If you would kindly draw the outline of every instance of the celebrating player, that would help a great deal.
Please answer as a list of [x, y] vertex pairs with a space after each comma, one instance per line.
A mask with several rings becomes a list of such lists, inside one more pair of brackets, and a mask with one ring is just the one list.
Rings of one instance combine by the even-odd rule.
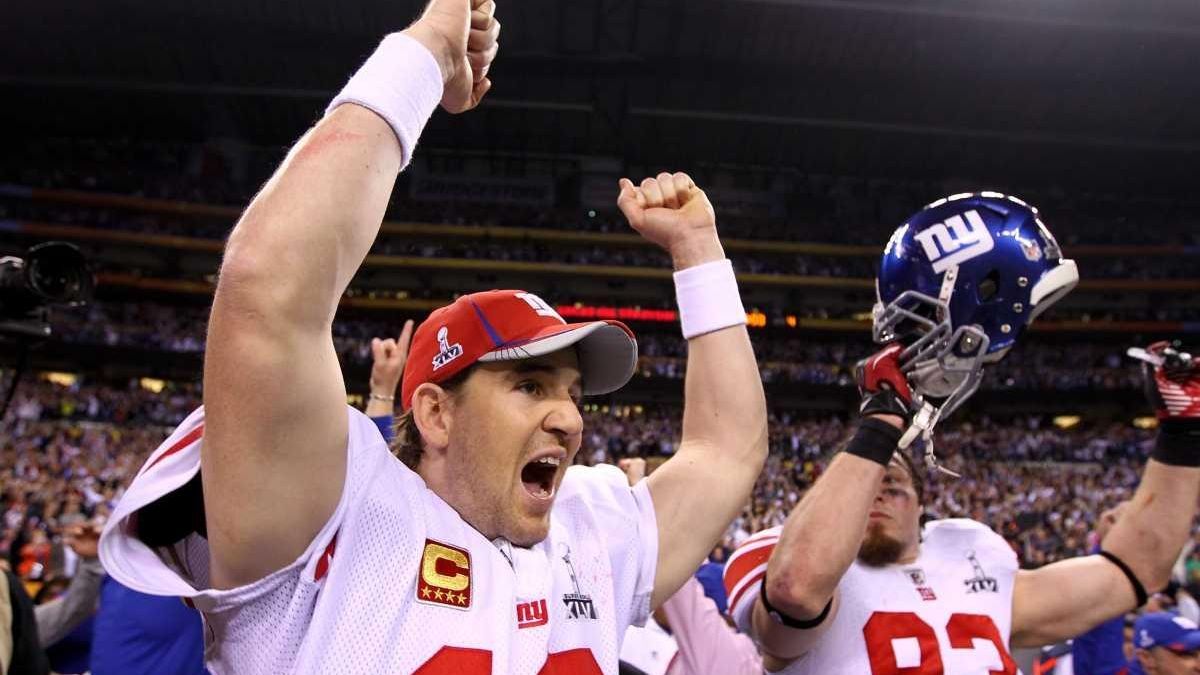
[[119, 581], [146, 593], [181, 596], [203, 613], [214, 672], [616, 673], [620, 639], [629, 624], [641, 622], [696, 569], [748, 496], [766, 455], [766, 405], [731, 265], [724, 257], [709, 200], [685, 174], [662, 174], [636, 185], [623, 179], [617, 203], [633, 228], [671, 255], [689, 357], [682, 438], [675, 457], [633, 488], [617, 468], [570, 467], [582, 440], [581, 395], [609, 393], [627, 383], [636, 366], [636, 342], [619, 322], [568, 324], [540, 297], [519, 291], [474, 292], [432, 313], [413, 335], [401, 387], [401, 415], [393, 456], [368, 418], [349, 407], [330, 334], [338, 301], [374, 242], [398, 172], [410, 159], [423, 125], [438, 102], [451, 113], [469, 110], [486, 94], [499, 31], [491, 0], [433, 0], [418, 22], [386, 38], [258, 194], [229, 238], [211, 316], [204, 377], [205, 406], [188, 417], [147, 462], [112, 516], [101, 543], [104, 565]]
[[1189, 532], [1200, 488], [1200, 371], [1155, 369], [1150, 378], [1161, 423], [1158, 443], [1125, 514], [1108, 535], [1099, 554], [1058, 562], [1033, 571], [1019, 571], [1014, 552], [1000, 536], [976, 521], [952, 518], [919, 526], [924, 493], [923, 471], [896, 447], [931, 427], [941, 412], [960, 403], [975, 389], [982, 367], [1008, 350], [1031, 320], [1073, 287], [1078, 275], [1032, 209], [1022, 202], [993, 193], [958, 196], [930, 204], [895, 232], [885, 251], [878, 280], [881, 305], [876, 313], [876, 335], [894, 341], [858, 367], [863, 399], [858, 430], [783, 525], [750, 537], [731, 558], [725, 571], [731, 611], [740, 627], [756, 636], [768, 669], [790, 673], [952, 674], [1017, 673], [1007, 646], [1042, 645], [1081, 634], [1098, 623], [1139, 606], [1167, 582], [1172, 565]]

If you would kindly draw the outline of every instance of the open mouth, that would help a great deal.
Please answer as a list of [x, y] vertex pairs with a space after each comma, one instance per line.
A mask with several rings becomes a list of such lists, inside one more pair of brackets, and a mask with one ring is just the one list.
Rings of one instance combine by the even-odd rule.
[[527, 492], [534, 498], [546, 500], [553, 498], [555, 481], [561, 461], [558, 457], [543, 457], [526, 464], [521, 471], [521, 480]]

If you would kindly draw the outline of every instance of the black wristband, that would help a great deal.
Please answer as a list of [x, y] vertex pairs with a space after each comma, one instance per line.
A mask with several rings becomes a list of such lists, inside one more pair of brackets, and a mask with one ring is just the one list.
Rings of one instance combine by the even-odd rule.
[[833, 600], [832, 596], [818, 617], [808, 620], [799, 620], [789, 616], [776, 608], [769, 602], [766, 591], [767, 585], [766, 574], [764, 574], [760, 588], [760, 598], [764, 608], [771, 617], [783, 625], [790, 628], [807, 630], [819, 626], [828, 616], [831, 610]]
[[870, 418], [865, 418], [860, 421], [855, 434], [844, 449], [845, 452], [876, 462], [886, 467], [890, 462], [893, 455], [896, 451], [902, 434], [901, 430], [882, 420]]
[[1185, 420], [1169, 419], [1161, 422], [1154, 450], [1151, 454], [1152, 459], [1167, 465], [1187, 467], [1200, 467], [1200, 420], [1189, 419]]
[[1105, 558], [1115, 565], [1125, 574], [1135, 593], [1137, 601], [1136, 609], [1141, 607], [1148, 601], [1148, 595], [1143, 585], [1126, 563], [1114, 554], [1104, 550], [1100, 550], [1098, 554]]

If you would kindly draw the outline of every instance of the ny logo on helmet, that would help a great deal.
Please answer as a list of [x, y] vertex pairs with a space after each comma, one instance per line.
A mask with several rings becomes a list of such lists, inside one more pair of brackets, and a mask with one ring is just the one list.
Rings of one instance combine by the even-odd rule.
[[976, 210], [971, 210], [961, 216], [955, 215], [943, 222], [935, 224], [915, 234], [914, 238], [922, 245], [935, 273], [941, 273], [954, 266], [988, 252], [994, 247], [994, 241], [986, 225]]

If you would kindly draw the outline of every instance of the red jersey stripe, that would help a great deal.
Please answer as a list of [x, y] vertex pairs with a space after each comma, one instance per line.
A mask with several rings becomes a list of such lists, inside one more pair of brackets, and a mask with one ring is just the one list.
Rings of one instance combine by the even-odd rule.
[[202, 423], [189, 432], [174, 445], [152, 461], [143, 471], [143, 473], [149, 470], [164, 459], [184, 449], [202, 438], [204, 425]]

